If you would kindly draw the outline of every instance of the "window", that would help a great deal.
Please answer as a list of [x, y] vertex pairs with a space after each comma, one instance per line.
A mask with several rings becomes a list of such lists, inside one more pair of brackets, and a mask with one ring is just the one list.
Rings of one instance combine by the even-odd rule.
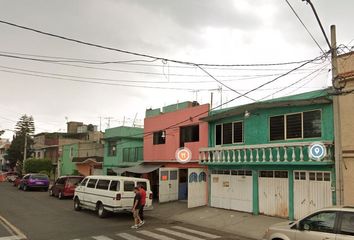
[[58, 180], [57, 178], [56, 184], [60, 185], [58, 184], [62, 185], [65, 184], [65, 178], [59, 178]]
[[294, 172], [294, 179], [297, 180], [306, 180], [306, 172]]
[[342, 215], [342, 220], [340, 228], [340, 234], [354, 236], [354, 213], [348, 212], [344, 212]]
[[274, 176], [274, 172], [272, 171], [260, 171], [260, 177], [269, 178], [273, 178]]
[[124, 191], [132, 191], [134, 190], [135, 184], [133, 181], [124, 181]]
[[157, 131], [159, 132], [154, 132], [153, 135], [153, 144], [156, 145], [161, 144], [165, 144], [166, 140], [166, 132], [164, 131]]
[[332, 233], [334, 232], [334, 226], [336, 218], [336, 213], [334, 212], [323, 212], [316, 214], [307, 218], [302, 221], [301, 221], [300, 225], [301, 229], [305, 229], [305, 230], [321, 232]]
[[315, 110], [317, 111], [304, 112], [303, 115], [303, 122], [304, 134], [304, 138], [310, 138], [321, 137], [321, 111], [319, 110]]
[[137, 186], [142, 186], [144, 190], [147, 190], [147, 183], [144, 181], [139, 181], [141, 182], [137, 182]]
[[292, 114], [270, 117], [270, 140], [272, 141], [290, 139], [308, 138], [312, 138], [321, 137], [321, 110], [315, 110], [313, 111], [304, 112], [300, 113]]
[[87, 187], [90, 188], [95, 188], [97, 181], [97, 179], [90, 179], [88, 182]]
[[88, 180], [88, 178], [86, 178], [79, 184], [82, 186], [86, 186], [86, 184]]
[[243, 123], [244, 122], [240, 121], [239, 122], [219, 124], [215, 126], [215, 144], [218, 145], [227, 144], [238, 143], [242, 143], [243, 141]]
[[111, 183], [109, 189], [111, 191], [119, 191], [120, 189], [120, 182], [118, 181], [111, 181]]
[[275, 171], [275, 178], [288, 178], [288, 172], [286, 171]]
[[184, 147], [184, 143], [187, 142], [198, 142], [199, 140], [199, 125], [192, 125], [194, 126], [190, 126], [182, 127], [180, 129], [180, 147]]
[[161, 181], [168, 181], [168, 171], [161, 171]]
[[67, 180], [67, 184], [70, 185], [74, 186], [78, 185], [78, 184], [81, 180], [81, 178], [77, 177], [73, 178], [68, 178]]
[[110, 181], [111, 180], [99, 180], [96, 187], [97, 189], [108, 190], [109, 185]]
[[177, 180], [178, 176], [177, 172], [178, 174], [178, 171], [174, 170], [172, 171], [170, 171], [170, 180]]
[[143, 159], [143, 148], [141, 147], [135, 147], [133, 148], [123, 148], [123, 162], [135, 162]]
[[215, 132], [216, 140], [215, 144], [217, 145], [221, 145], [222, 143], [221, 137], [222, 135], [221, 130], [222, 132], [222, 125], [218, 124], [220, 125], [216, 125], [215, 128]]
[[108, 156], [116, 156], [116, 150], [117, 142], [115, 141], [109, 141], [108, 144]]
[[243, 122], [234, 122], [233, 125], [233, 143], [242, 143], [243, 141]]
[[232, 123], [225, 123], [225, 125], [224, 123], [222, 127], [223, 129], [222, 133], [223, 135], [223, 139], [222, 137], [223, 142], [221, 143], [226, 144], [231, 144], [232, 142]]
[[299, 114], [295, 114], [287, 115], [286, 118], [286, 135], [287, 139], [291, 139], [302, 138], [302, 115], [300, 112]]
[[284, 140], [285, 136], [284, 125], [284, 116], [276, 116], [270, 118], [270, 139], [271, 141], [278, 140]]

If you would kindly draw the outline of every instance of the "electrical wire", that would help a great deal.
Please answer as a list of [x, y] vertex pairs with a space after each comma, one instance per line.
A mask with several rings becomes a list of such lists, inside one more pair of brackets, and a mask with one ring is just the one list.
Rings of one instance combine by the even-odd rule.
[[300, 17], [295, 10], [288, 0], [285, 0], [288, 5], [294, 14], [300, 22], [304, 28], [307, 32], [318, 47], [322, 52], [324, 55], [325, 53], [325, 52], [317, 41], [307, 27]]
[[0, 23], [10, 26], [33, 32], [44, 35], [76, 43], [93, 47], [117, 52], [134, 56], [138, 57], [149, 58], [154, 60], [161, 60], [167, 62], [171, 62], [181, 64], [191, 65], [208, 66], [228, 67], [243, 66], [273, 66], [288, 65], [299, 64], [307, 62], [309, 60], [295, 61], [291, 62], [273, 63], [267, 63], [245, 64], [219, 64], [199, 63], [195, 63], [191, 62], [172, 59], [145, 54], [126, 50], [105, 46], [76, 39], [55, 34], [40, 30], [13, 23], [4, 20], [0, 20]]

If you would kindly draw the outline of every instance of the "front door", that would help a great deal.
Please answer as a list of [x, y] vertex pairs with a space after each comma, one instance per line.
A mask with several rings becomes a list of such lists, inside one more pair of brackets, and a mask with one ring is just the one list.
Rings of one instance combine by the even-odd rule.
[[201, 168], [189, 168], [188, 171], [188, 208], [198, 207], [199, 206], [203, 206], [207, 204], [207, 176], [205, 170]]
[[166, 202], [178, 200], [178, 187], [179, 183], [178, 174], [178, 168], [160, 168], [159, 171], [159, 178], [160, 176], [159, 185], [159, 202]]

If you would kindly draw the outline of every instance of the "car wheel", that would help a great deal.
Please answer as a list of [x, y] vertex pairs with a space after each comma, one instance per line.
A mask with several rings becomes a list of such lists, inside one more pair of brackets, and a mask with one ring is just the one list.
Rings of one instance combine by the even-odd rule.
[[76, 211], [80, 211], [81, 210], [81, 206], [79, 198], [76, 197], [74, 200], [74, 210]]
[[51, 188], [49, 191], [49, 196], [53, 197], [54, 195], [53, 190]]
[[62, 198], [64, 197], [61, 191], [58, 193], [58, 198], [60, 199], [64, 199]]
[[105, 218], [107, 216], [107, 212], [104, 207], [102, 203], [98, 203], [96, 209], [97, 209], [97, 213], [100, 218]]

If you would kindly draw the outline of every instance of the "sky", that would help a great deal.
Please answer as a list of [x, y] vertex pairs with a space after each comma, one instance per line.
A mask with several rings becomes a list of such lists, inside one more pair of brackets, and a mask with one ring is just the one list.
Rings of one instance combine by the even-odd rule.
[[[91, 64], [79, 62], [41, 62], [0, 56], [0, 129], [13, 129], [16, 122], [22, 114], [33, 115], [37, 132], [66, 131], [66, 121], [81, 121], [98, 125], [103, 130], [108, 127], [142, 125], [146, 109], [157, 108], [183, 101], [197, 101], [201, 103], [210, 103], [213, 92], [213, 108], [278, 76], [299, 65], [252, 67], [202, 67], [224, 85], [217, 82], [200, 69], [194, 66], [162, 61], [143, 58], [57, 39], [6, 25], [0, 23], [0, 54], [33, 58], [33, 55], [51, 57], [89, 60]], [[321, 55], [321, 51], [300, 23], [284, 0], [264, 0], [260, 1], [244, 0], [148, 0], [0, 0], [0, 19], [6, 21], [48, 32], [97, 44], [159, 57], [195, 63], [226, 64], [245, 64], [291, 62], [312, 59]], [[318, 61], [246, 95], [221, 107], [229, 107], [267, 98], [277, 97], [325, 88], [330, 84], [329, 61]], [[350, 0], [331, 1], [327, 0], [312, 0], [315, 6], [328, 36], [331, 24], [337, 25], [337, 43], [349, 46], [354, 45], [352, 27], [354, 2]], [[329, 50], [309, 5], [300, 0], [288, 0], [292, 5], [323, 50]], [[100, 64], [104, 62], [138, 60], [138, 62]], [[2, 137], [11, 138], [13, 132], [7, 131]]]

